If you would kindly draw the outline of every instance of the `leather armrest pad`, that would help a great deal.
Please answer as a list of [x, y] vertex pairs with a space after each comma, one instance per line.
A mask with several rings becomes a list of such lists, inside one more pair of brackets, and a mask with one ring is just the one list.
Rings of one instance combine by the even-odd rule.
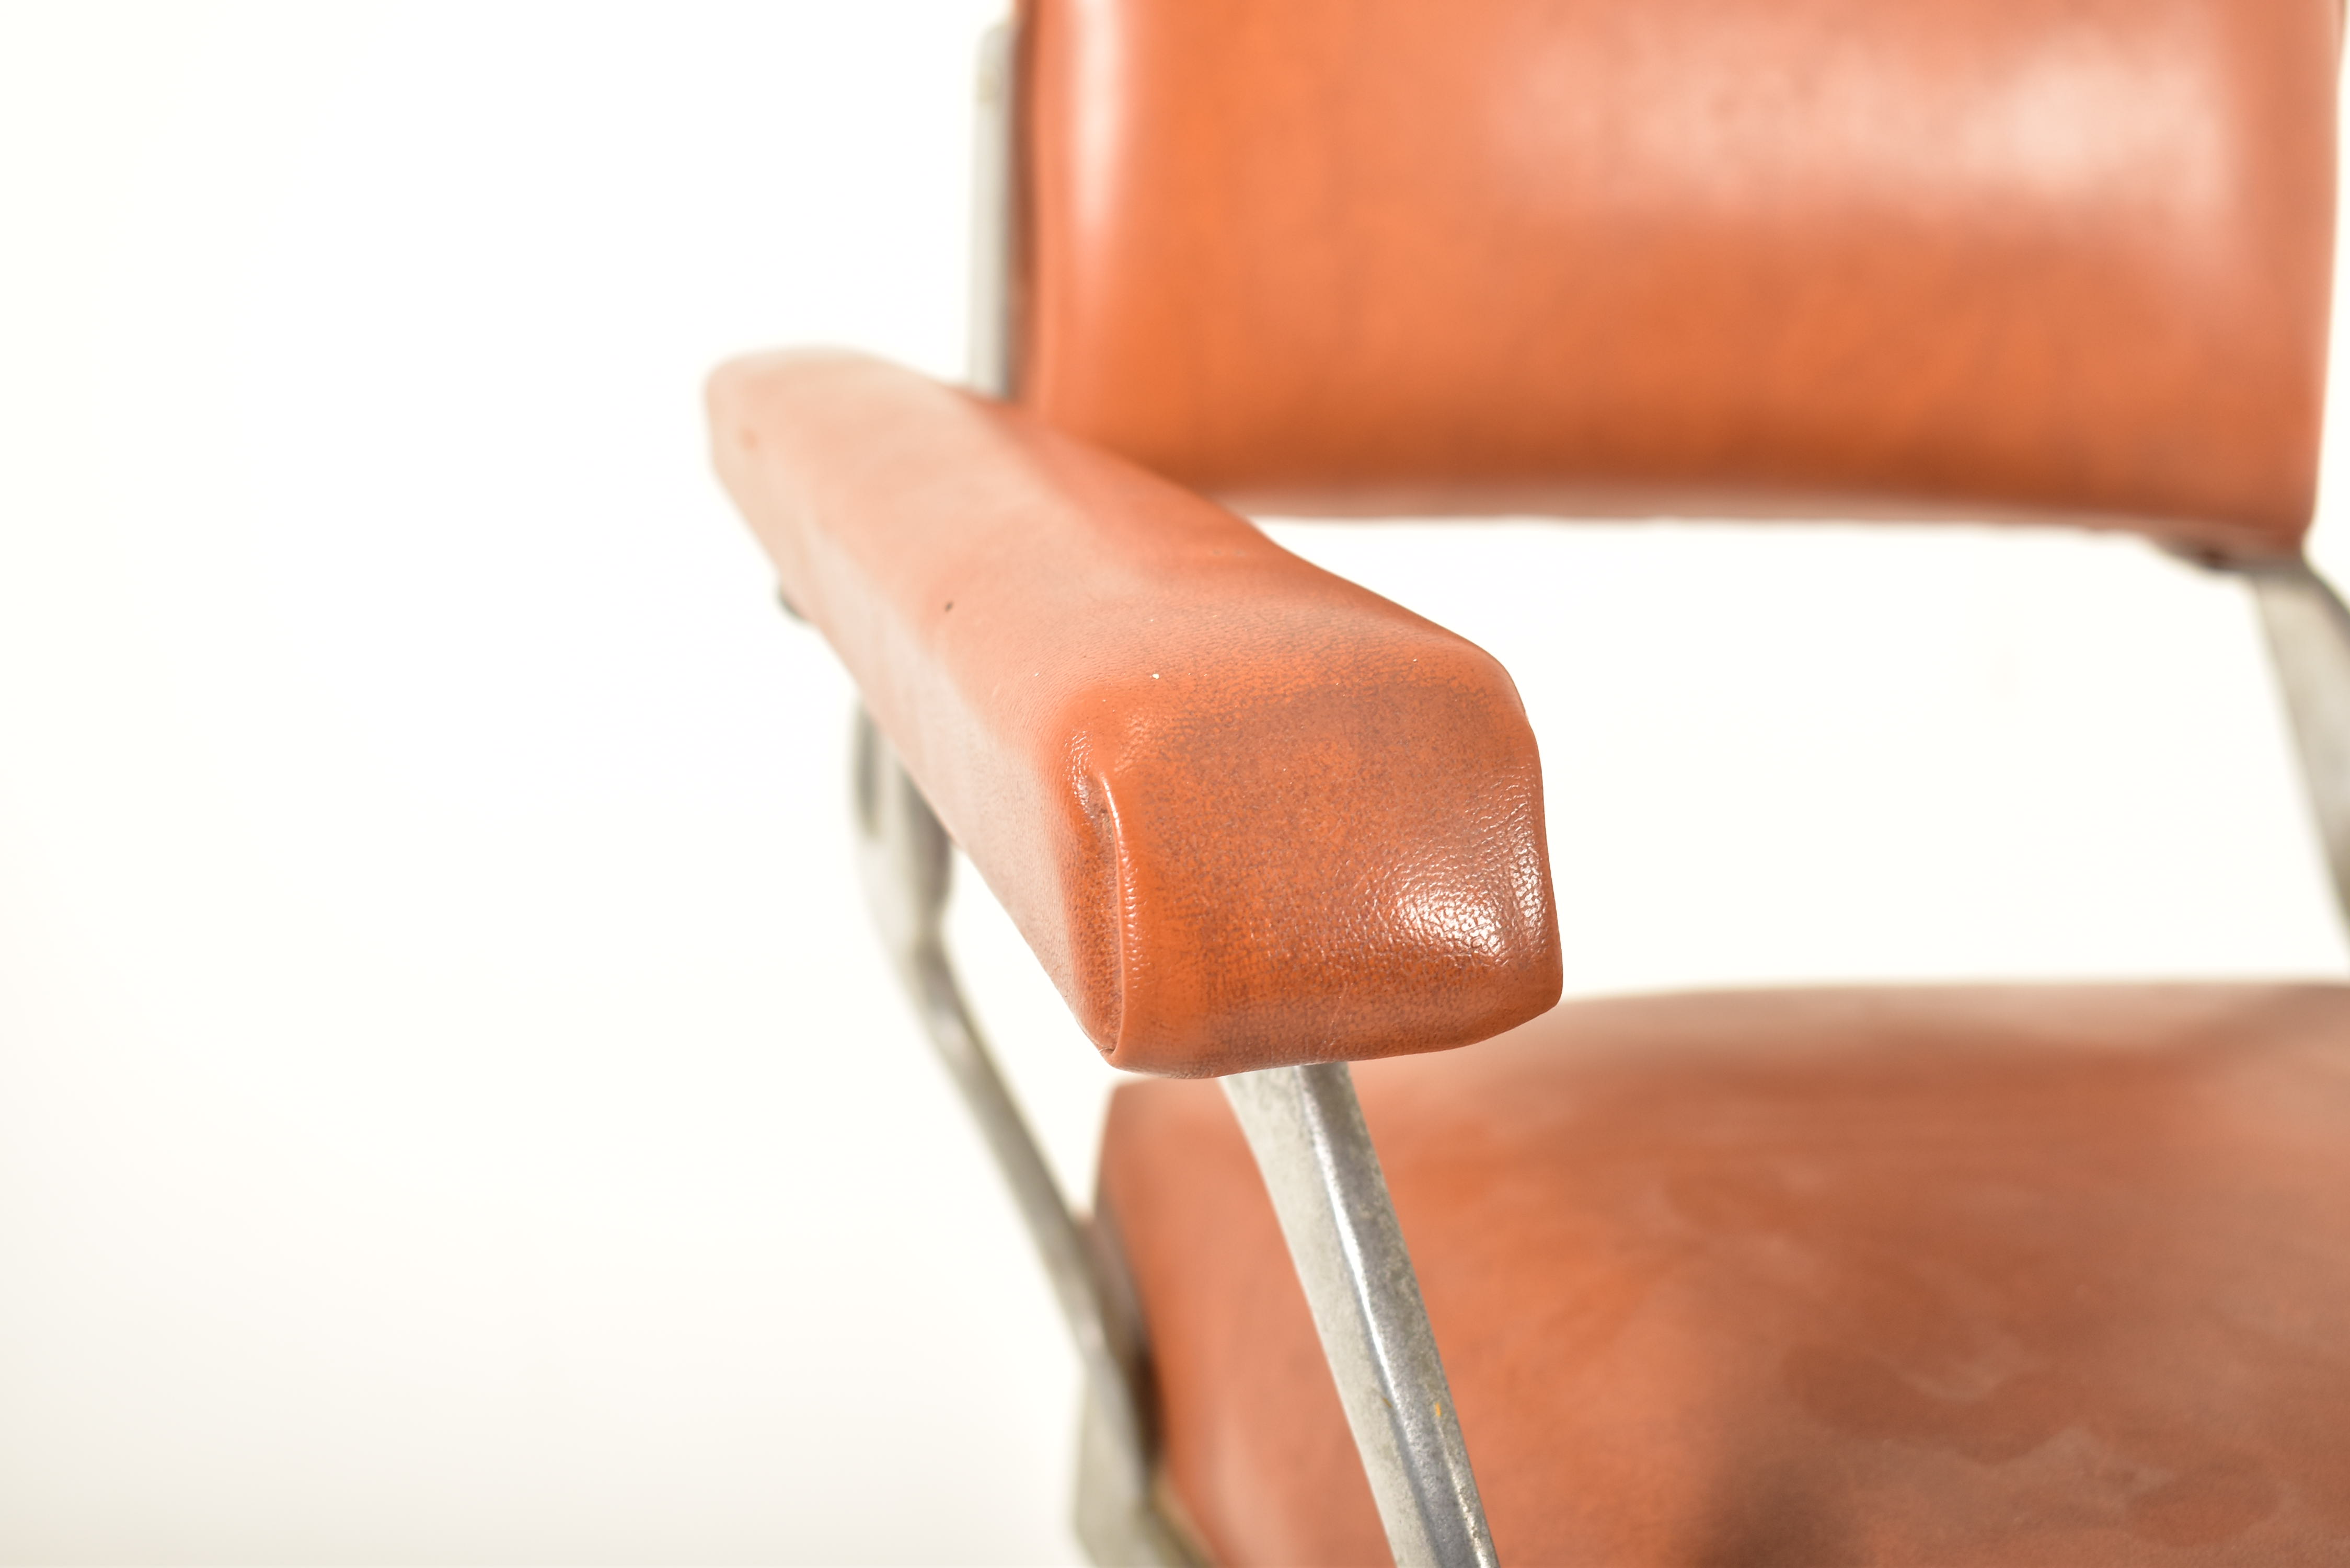
[[920, 787], [1011, 915], [1097, 1044], [1120, 1068], [1185, 1076], [1444, 1048], [1495, 1034], [1552, 1006], [1562, 986], [1535, 744], [1509, 675], [1473, 644], [1289, 554], [1234, 514], [1003, 407], [872, 359], [829, 352], [748, 358], [720, 369], [709, 388], [717, 467], [776, 566], [786, 598], [829, 638]]

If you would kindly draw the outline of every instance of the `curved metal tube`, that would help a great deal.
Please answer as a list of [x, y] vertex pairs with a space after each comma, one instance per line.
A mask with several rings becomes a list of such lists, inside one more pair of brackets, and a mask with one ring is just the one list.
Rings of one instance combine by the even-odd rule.
[[1128, 1298], [1107, 1288], [1108, 1271], [1089, 1229], [1067, 1203], [965, 1003], [944, 940], [942, 924], [952, 866], [951, 840], [886, 740], [860, 706], [855, 725], [855, 802], [861, 871], [868, 901], [894, 965], [930, 1039], [974, 1118], [1012, 1193], [1080, 1353], [1087, 1388], [1078, 1532], [1098, 1562], [1186, 1563], [1191, 1557], [1152, 1507], [1152, 1427], [1148, 1416], [1149, 1371], [1136, 1314], [1117, 1309]]

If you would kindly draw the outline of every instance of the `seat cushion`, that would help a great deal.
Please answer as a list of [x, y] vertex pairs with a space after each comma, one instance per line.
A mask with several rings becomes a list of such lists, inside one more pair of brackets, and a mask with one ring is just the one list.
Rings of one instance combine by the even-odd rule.
[[[1579, 1002], [1465, 1052], [1360, 1064], [1355, 1076], [1419, 1274], [1502, 1561], [1521, 1563], [2153, 1563], [2350, 1562], [2350, 986], [1768, 992]], [[1103, 1146], [1101, 1208], [1130, 1260], [1157, 1361], [1166, 1481], [1204, 1543], [1226, 1563], [1383, 1562], [1386, 1544], [1263, 1184], [1216, 1085], [1139, 1081], [1115, 1095]]]

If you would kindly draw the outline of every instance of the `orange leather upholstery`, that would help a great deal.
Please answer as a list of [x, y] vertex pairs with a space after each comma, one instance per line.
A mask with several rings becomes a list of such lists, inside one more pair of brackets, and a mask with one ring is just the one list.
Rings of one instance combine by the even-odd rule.
[[1536, 749], [1512, 680], [1494, 659], [1460, 638], [1286, 553], [1234, 514], [1005, 409], [868, 358], [822, 354], [759, 357], [723, 368], [710, 387], [717, 466], [775, 562], [787, 599], [828, 636], [917, 783], [1026, 936], [1096, 1043], [1121, 1068], [1190, 1075], [1452, 1046], [1504, 1030], [1552, 1005], [1561, 986]]
[[[2260, 1564], [2350, 1561], [2350, 986], [1761, 993], [1580, 1002], [1469, 1052], [1357, 1068], [1359, 1091], [1417, 1266], [1503, 1563], [1544, 1563]], [[1296, 1281], [1248, 1150], [1214, 1085], [1136, 1083], [1118, 1091], [1104, 1146], [1101, 1189], [1139, 1284], [1159, 1373], [1168, 1477], [1205, 1539], [1228, 1564], [1386, 1562], [1386, 1546]]]
[[1965, 514], [2128, 524], [2218, 552], [2290, 555], [2309, 521], [2318, 440], [2332, 237], [2338, 0], [1030, 0], [1024, 8], [1026, 290], [1018, 396], [1047, 421], [1213, 494], [1273, 511]]

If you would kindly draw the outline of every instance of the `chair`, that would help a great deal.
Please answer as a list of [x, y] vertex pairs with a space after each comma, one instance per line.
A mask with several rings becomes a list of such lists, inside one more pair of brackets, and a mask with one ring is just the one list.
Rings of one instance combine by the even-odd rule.
[[[2324, 392], [2340, 9], [2324, 0], [1027, 0], [985, 59], [976, 394], [849, 354], [766, 355], [723, 367], [710, 389], [716, 465], [775, 563], [786, 604], [828, 637], [862, 690], [857, 801], [875, 910], [899, 969], [1020, 1198], [1088, 1368], [1079, 1533], [1101, 1561], [2175, 1563], [2350, 1561], [2350, 987], [2333, 985], [1862, 989], [1609, 999], [1565, 1004], [1537, 752], [1508, 674], [1469, 642], [1287, 554], [1233, 513], [1959, 517], [2131, 530], [2251, 584], [2282, 679], [2337, 887], [2350, 896], [2350, 612], [2304, 562]], [[1143, 1075], [1113, 1097], [1090, 1220], [1056, 1193], [958, 992], [940, 929], [951, 837], [994, 891], [1108, 1061]]]

